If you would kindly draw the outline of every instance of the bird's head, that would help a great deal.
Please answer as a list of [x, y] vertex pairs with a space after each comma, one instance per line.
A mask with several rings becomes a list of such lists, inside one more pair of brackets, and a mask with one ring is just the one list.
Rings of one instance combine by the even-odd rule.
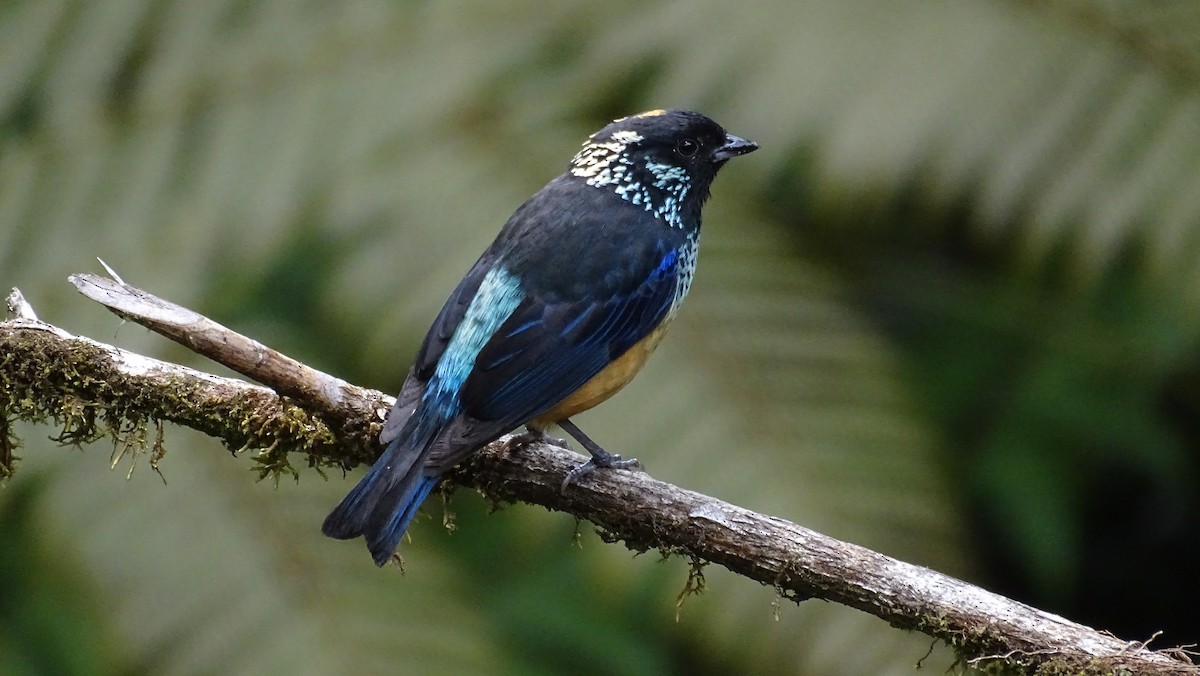
[[758, 148], [757, 144], [727, 133], [719, 124], [699, 113], [676, 110], [656, 110], [616, 120], [590, 136], [571, 162], [570, 174], [584, 180], [590, 185], [612, 191], [625, 200], [644, 207], [674, 227], [683, 228], [692, 221], [698, 226], [700, 208], [708, 196], [711, 184], [721, 166], [731, 158], [751, 152]]

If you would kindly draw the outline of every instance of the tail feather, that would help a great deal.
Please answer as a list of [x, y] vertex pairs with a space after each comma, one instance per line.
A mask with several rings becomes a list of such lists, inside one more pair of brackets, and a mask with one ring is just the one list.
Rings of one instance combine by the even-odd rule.
[[[422, 504], [439, 481], [441, 477], [420, 475], [418, 479], [403, 486], [403, 494], [395, 498], [390, 494], [385, 496], [372, 516], [366, 529], [366, 539], [368, 547], [377, 566], [382, 566], [392, 557], [412, 520]], [[394, 505], [385, 510], [384, 505]]]
[[[380, 469], [385, 463], [377, 462], [358, 483], [327, 516], [322, 525], [322, 533], [329, 537], [345, 540], [356, 538], [363, 534], [367, 521], [376, 502], [375, 496], [378, 492], [378, 487], [385, 473]], [[380, 457], [380, 461], [391, 452], [390, 448]]]
[[327, 536], [338, 539], [351, 539], [365, 535], [370, 550], [377, 565], [381, 566], [389, 560], [422, 503], [439, 481], [440, 477], [426, 475], [423, 467], [432, 434], [423, 434], [417, 429], [417, 433], [393, 439], [380, 457], [355, 487], [327, 516], [322, 526], [322, 532]]

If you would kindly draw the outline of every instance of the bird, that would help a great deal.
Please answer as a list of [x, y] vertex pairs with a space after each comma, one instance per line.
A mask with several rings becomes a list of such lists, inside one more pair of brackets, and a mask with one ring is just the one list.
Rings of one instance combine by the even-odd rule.
[[640, 467], [639, 461], [606, 452], [569, 419], [603, 402], [631, 381], [662, 339], [691, 286], [696, 266], [702, 208], [716, 174], [729, 159], [757, 150], [758, 144], [728, 133], [718, 123], [695, 111], [658, 109], [617, 119], [588, 137], [567, 168], [519, 207], [450, 295], [426, 335], [380, 433], [382, 455], [324, 521], [321, 531], [329, 537], [348, 540], [363, 536], [377, 567], [391, 561], [408, 526], [444, 473], [482, 447], [524, 426], [523, 438], [548, 440], [545, 430], [557, 424], [592, 456], [565, 476], [561, 490], [597, 468], [624, 469]]

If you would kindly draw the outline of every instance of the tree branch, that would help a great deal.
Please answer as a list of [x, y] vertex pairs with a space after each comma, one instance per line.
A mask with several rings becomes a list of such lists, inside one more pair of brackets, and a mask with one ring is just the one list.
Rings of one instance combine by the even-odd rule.
[[[722, 565], [797, 601], [816, 597], [858, 608], [903, 629], [917, 630], [950, 643], [970, 665], [1027, 673], [1095, 673], [1200, 674], [1184, 650], [1152, 651], [1142, 642], [1127, 642], [933, 571], [657, 480], [643, 473], [605, 472], [589, 475], [564, 493], [558, 490], [566, 473], [580, 461], [576, 454], [547, 444], [514, 445], [507, 436], [481, 451], [451, 473], [453, 482], [479, 489], [496, 501], [522, 501], [565, 512], [597, 524], [607, 541], [622, 541], [633, 550], [659, 549]], [[12, 472], [15, 443], [9, 424], [13, 418], [55, 423], [64, 429], [59, 441], [75, 444], [111, 436], [119, 453], [140, 452], [149, 444], [152, 467], [162, 455], [161, 441], [146, 442], [148, 425], [170, 421], [211, 434], [232, 450], [255, 450], [262, 476], [296, 473], [287, 456], [301, 452], [311, 467], [348, 467], [375, 459], [379, 424], [392, 399], [385, 394], [353, 386], [295, 361], [192, 312], [120, 282], [83, 273], [70, 278], [79, 290], [124, 318], [135, 321], [266, 385], [271, 389], [148, 358], [66, 332], [37, 320], [15, 290], [8, 301], [10, 320], [0, 323], [0, 477]]]

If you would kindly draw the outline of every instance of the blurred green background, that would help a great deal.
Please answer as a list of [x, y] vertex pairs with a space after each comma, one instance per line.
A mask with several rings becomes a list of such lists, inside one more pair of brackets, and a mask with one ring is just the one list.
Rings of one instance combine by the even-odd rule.
[[[216, 367], [74, 295], [65, 276], [109, 262], [127, 281], [197, 310], [322, 369], [362, 385], [396, 391], [426, 327], [449, 291], [514, 208], [564, 166], [585, 136], [612, 118], [654, 107], [697, 108], [763, 148], [724, 171], [707, 212], [699, 276], [669, 339], [632, 387], [579, 422], [610, 449], [640, 457], [654, 476], [957, 576], [1127, 638], [1178, 644], [1199, 641], [1200, 499], [1200, 229], [1200, 9], [1192, 2], [817, 1], [500, 3], [12, 0], [0, 4], [0, 289], [18, 285], [43, 318], [76, 333], [212, 371]], [[24, 462], [0, 491], [0, 673], [909, 674], [930, 643], [856, 611], [815, 601], [776, 604], [774, 591], [709, 567], [707, 592], [675, 609], [688, 565], [607, 545], [568, 516], [518, 504], [492, 514], [479, 496], [460, 490], [449, 504], [458, 529], [447, 532], [436, 497], [403, 548], [408, 572], [374, 569], [363, 546], [321, 538], [320, 520], [357, 477], [254, 483], [249, 457], [232, 458], [212, 439], [170, 427], [163, 482], [143, 463], [111, 470], [104, 442], [75, 452], [46, 440], [55, 430], [23, 424]], [[940, 648], [924, 664], [940, 674], [954, 659]]]

